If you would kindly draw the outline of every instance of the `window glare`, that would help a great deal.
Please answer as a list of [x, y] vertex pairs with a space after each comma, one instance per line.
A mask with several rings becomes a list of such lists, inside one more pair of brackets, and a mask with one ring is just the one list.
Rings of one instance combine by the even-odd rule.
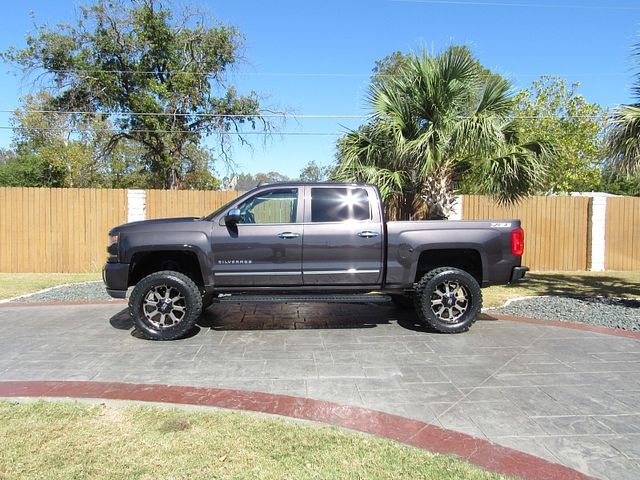
[[312, 212], [311, 219], [312, 222], [333, 222], [356, 221], [368, 220], [370, 217], [368, 196], [366, 190], [361, 188], [312, 188], [312, 193], [311, 208]]

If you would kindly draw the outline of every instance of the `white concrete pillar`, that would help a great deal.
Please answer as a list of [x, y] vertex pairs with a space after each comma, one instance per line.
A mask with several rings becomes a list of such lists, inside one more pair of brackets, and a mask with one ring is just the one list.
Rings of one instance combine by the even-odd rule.
[[128, 222], [140, 221], [146, 219], [146, 191], [138, 189], [128, 189]]
[[592, 195], [592, 202], [590, 228], [590, 237], [591, 241], [590, 250], [591, 253], [590, 266], [591, 271], [605, 271], [605, 243], [606, 217], [607, 196]]
[[457, 195], [451, 213], [448, 219], [451, 220], [462, 220], [463, 202], [463, 196], [461, 195]]

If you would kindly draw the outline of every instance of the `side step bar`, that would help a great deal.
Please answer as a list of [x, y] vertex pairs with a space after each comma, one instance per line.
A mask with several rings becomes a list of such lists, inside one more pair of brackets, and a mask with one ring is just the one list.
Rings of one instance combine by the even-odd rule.
[[221, 303], [322, 303], [386, 303], [392, 301], [388, 295], [378, 294], [366, 294], [352, 295], [344, 294], [322, 295], [240, 295], [223, 295], [215, 299]]

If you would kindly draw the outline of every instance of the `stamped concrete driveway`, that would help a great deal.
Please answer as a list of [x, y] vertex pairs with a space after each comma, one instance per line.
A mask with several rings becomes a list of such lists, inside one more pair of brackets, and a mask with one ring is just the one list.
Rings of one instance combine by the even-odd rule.
[[0, 306], [0, 380], [90, 380], [232, 388], [300, 396], [365, 407], [401, 415], [470, 434], [565, 465], [596, 477], [611, 479], [640, 478], [640, 341], [576, 330], [504, 321], [480, 320], [467, 334], [442, 335], [429, 332], [415, 324], [413, 317], [390, 306], [330, 304], [219, 304], [206, 311], [197, 329], [186, 339], [165, 343], [137, 339], [123, 304], [60, 306]]

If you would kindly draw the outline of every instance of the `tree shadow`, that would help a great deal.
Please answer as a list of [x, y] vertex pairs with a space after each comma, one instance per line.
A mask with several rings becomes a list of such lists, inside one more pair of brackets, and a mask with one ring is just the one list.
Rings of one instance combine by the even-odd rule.
[[[587, 273], [583, 274], [577, 273], [566, 274], [558, 273], [549, 274], [536, 272], [529, 276], [529, 286], [533, 293], [541, 295], [554, 295], [576, 297], [593, 297], [597, 296], [614, 297], [640, 297], [640, 277], [626, 279], [606, 273], [599, 274]], [[507, 290], [517, 289], [523, 285], [511, 284], [501, 287]]]

